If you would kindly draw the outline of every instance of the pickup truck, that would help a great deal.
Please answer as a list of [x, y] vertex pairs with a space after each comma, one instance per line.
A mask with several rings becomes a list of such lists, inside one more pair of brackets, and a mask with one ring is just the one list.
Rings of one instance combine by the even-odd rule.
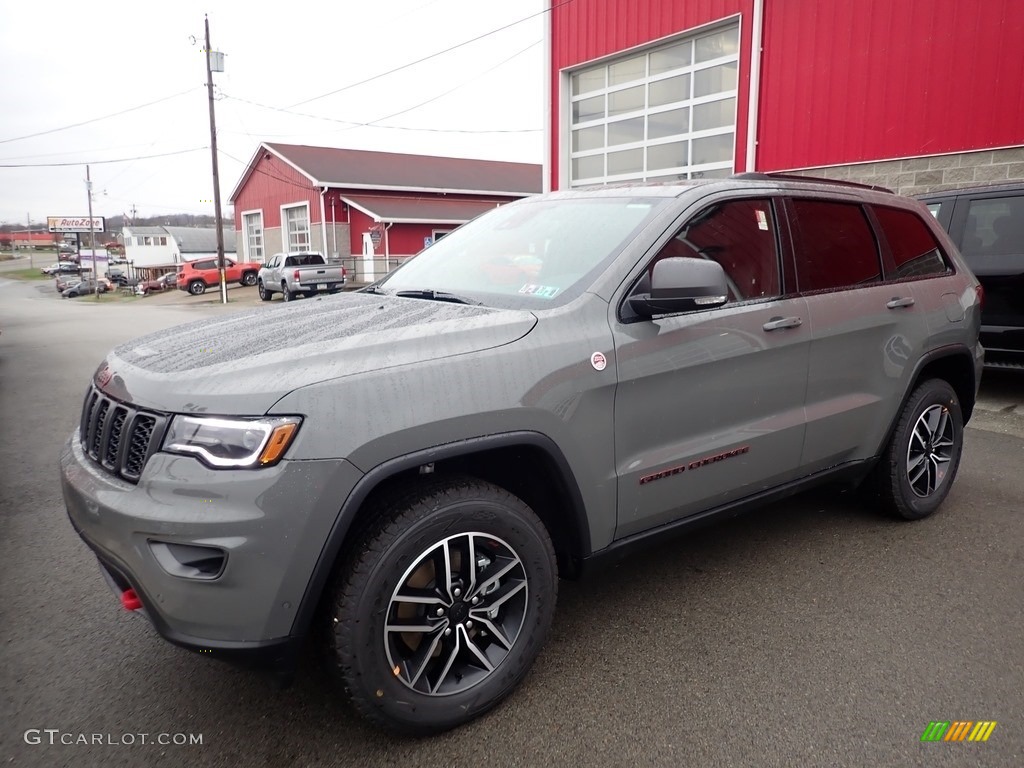
[[282, 293], [284, 301], [289, 301], [300, 295], [311, 295], [321, 292], [338, 293], [347, 281], [347, 270], [340, 264], [330, 265], [322, 254], [316, 252], [278, 253], [258, 272], [257, 283], [260, 298], [264, 301], [270, 301], [276, 291]]

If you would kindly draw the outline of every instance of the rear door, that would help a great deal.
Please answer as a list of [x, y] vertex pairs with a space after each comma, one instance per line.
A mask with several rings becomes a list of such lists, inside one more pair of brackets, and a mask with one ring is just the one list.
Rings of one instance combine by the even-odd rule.
[[657, 260], [678, 255], [719, 261], [729, 279], [730, 301], [720, 308], [646, 319], [623, 320], [621, 313], [612, 320], [618, 378], [615, 403], [615, 449], [619, 481], [617, 537], [626, 536], [721, 505], [791, 479], [797, 471], [804, 434], [804, 405], [810, 333], [805, 299], [788, 294], [781, 278], [779, 255], [783, 247], [772, 197], [723, 198], [690, 215], [647, 263], [641, 280], [646, 279]]
[[807, 397], [807, 429], [801, 462], [806, 475], [875, 455], [908, 386], [914, 360], [919, 359], [928, 333], [928, 320], [917, 301], [910, 281], [887, 280], [883, 268], [883, 252], [872, 212], [857, 199], [842, 200], [807, 197], [791, 197], [786, 205], [793, 243], [793, 267], [800, 294], [807, 299], [811, 335]]

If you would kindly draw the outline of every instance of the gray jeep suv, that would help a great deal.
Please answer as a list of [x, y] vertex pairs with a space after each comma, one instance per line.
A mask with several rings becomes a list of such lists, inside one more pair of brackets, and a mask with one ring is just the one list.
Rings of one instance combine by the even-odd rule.
[[920, 519], [937, 510], [954, 481], [983, 363], [979, 334], [979, 285], [940, 226], [920, 203], [882, 191], [815, 180], [748, 175], [723, 180], [557, 192], [505, 205], [461, 227], [365, 291], [170, 329], [118, 347], [101, 363], [87, 391], [80, 424], [60, 457], [68, 515], [126, 608], [139, 611], [171, 642], [228, 659], [266, 661], [287, 676], [305, 639], [317, 639], [356, 709], [378, 725], [408, 734], [430, 733], [460, 725], [497, 705], [525, 677], [553, 622], [558, 582], [644, 542], [823, 482], [862, 484], [877, 505], [904, 519]]

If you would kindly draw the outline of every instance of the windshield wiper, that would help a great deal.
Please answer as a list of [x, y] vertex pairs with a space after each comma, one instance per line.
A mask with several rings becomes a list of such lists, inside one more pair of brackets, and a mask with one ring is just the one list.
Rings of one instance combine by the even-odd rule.
[[479, 305], [482, 303], [451, 293], [429, 289], [420, 289], [418, 290], [402, 290], [395, 292], [395, 296], [401, 297], [426, 299], [428, 300], [463, 304], [470, 305]]

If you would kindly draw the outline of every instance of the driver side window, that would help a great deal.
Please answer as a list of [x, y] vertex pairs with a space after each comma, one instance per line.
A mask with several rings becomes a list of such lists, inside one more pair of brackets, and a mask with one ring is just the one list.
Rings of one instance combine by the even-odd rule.
[[726, 273], [730, 303], [774, 298], [781, 295], [776, 222], [774, 207], [770, 199], [729, 200], [714, 204], [692, 217], [661, 250], [649, 266], [649, 275], [659, 260], [671, 257], [685, 257], [717, 261]]

